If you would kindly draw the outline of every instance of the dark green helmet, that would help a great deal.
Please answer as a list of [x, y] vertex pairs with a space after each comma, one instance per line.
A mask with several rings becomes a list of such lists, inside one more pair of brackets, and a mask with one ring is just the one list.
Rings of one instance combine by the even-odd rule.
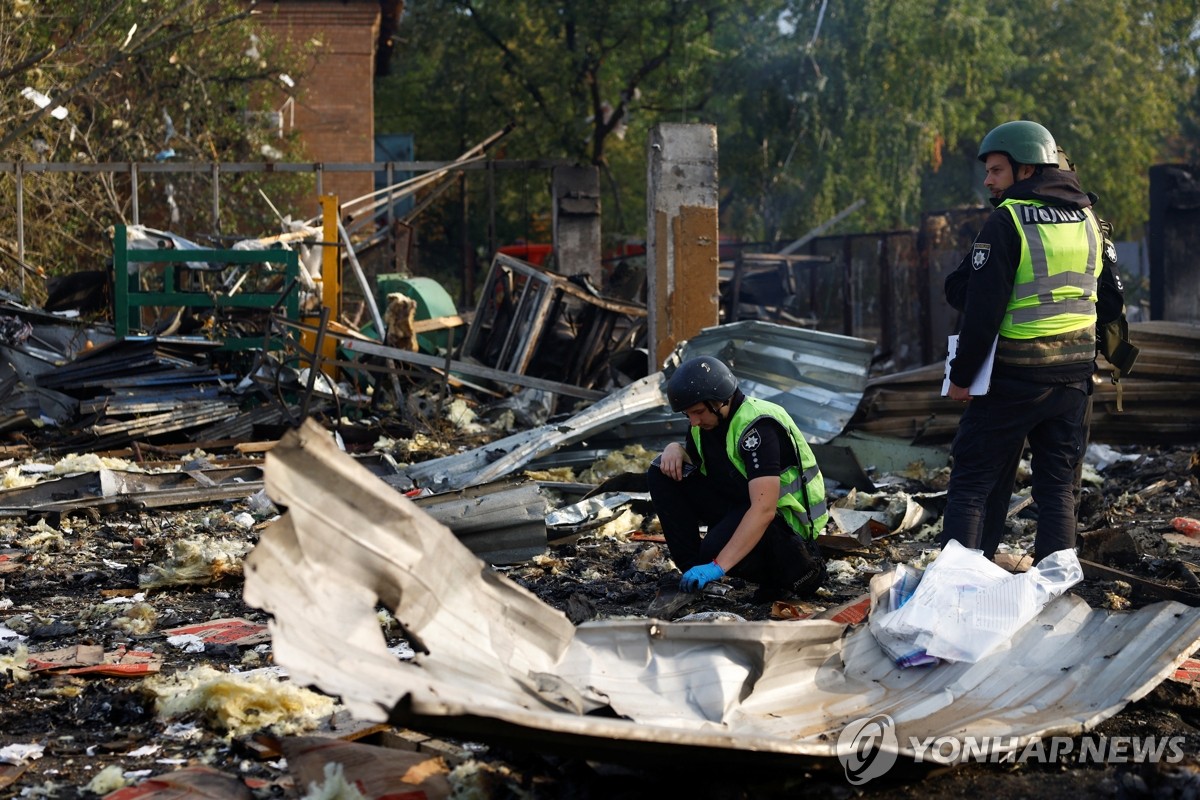
[[989, 153], [998, 152], [1007, 154], [1011, 160], [1019, 164], [1034, 165], [1059, 165], [1058, 149], [1053, 136], [1045, 127], [1032, 121], [1019, 120], [1004, 123], [992, 129], [982, 140], [978, 154], [978, 160], [984, 161]]
[[686, 360], [674, 371], [667, 384], [667, 395], [673, 411], [681, 412], [701, 402], [722, 404], [730, 399], [738, 388], [737, 379], [724, 363], [712, 356], [700, 356]]

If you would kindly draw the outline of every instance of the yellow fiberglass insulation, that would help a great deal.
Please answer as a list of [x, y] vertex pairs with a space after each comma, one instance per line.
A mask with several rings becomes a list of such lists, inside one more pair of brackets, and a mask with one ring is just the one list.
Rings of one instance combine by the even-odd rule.
[[174, 719], [194, 712], [201, 714], [212, 727], [224, 731], [231, 737], [243, 736], [268, 727], [276, 735], [292, 735], [317, 728], [334, 711], [335, 703], [332, 698], [293, 684], [270, 672], [225, 673], [205, 664], [171, 676], [156, 676], [146, 679], [143, 687], [156, 697], [156, 713], [164, 720]]
[[139, 587], [145, 589], [171, 585], [212, 583], [220, 580], [227, 575], [241, 575], [243, 558], [253, 547], [253, 543], [225, 538], [194, 537], [173, 543], [169, 560], [164, 565], [150, 564], [147, 570], [139, 575]]

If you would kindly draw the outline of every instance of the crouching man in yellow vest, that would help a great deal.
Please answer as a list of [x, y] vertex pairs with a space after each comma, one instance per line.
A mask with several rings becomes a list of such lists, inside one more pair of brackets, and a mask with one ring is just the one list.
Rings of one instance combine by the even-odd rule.
[[670, 443], [647, 471], [648, 487], [672, 557], [682, 574], [680, 589], [691, 593], [728, 574], [759, 584], [756, 602], [812, 595], [825, 579], [824, 563], [814, 540], [828, 520], [823, 479], [812, 452], [792, 418], [777, 404], [745, 396], [727, 365], [710, 355], [685, 360], [670, 377], [666, 391], [673, 411], [687, 415], [691, 434], [685, 443]]

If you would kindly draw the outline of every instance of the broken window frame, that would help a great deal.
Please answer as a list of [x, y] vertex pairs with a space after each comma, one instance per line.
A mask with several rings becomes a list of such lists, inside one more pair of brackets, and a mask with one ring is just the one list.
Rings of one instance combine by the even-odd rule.
[[[572, 280], [502, 253], [496, 253], [485, 282], [478, 307], [461, 347], [462, 359], [516, 374], [526, 375], [543, 351], [553, 326], [561, 321], [573, 326], [574, 339], [570, 359], [557, 365], [563, 370], [555, 377], [568, 383], [586, 388], [594, 388], [597, 367], [604, 364], [612, 352], [611, 345], [623, 317], [627, 325], [620, 338], [632, 347], [643, 328], [648, 314], [644, 306], [616, 300], [593, 294]], [[510, 310], [506, 317], [505, 303]]]

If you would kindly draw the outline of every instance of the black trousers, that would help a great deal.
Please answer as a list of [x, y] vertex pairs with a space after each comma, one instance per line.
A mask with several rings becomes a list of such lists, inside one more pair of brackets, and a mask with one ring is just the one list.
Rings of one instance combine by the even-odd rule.
[[1089, 402], [1089, 384], [1045, 385], [996, 378], [988, 394], [971, 400], [963, 414], [952, 448], [953, 463], [943, 523], [942, 545], [952, 539], [992, 557], [1003, 535], [1008, 502], [1012, 492], [1016, 470], [1026, 439], [1031, 449], [1032, 494], [1039, 511], [1034, 553], [1040, 559], [1056, 551], [1074, 547], [1076, 530], [1077, 478], [1086, 443]]
[[[672, 559], [681, 571], [713, 560], [733, 535], [750, 505], [748, 494], [738, 498], [727, 488], [696, 471], [679, 482], [666, 476], [654, 465], [647, 470], [647, 483]], [[727, 573], [745, 579], [773, 591], [787, 590], [800, 578], [810, 572], [814, 563], [821, 563], [819, 548], [793, 531], [782, 517], [777, 514], [754, 549]], [[708, 532], [702, 537], [699, 529], [705, 524]]]

